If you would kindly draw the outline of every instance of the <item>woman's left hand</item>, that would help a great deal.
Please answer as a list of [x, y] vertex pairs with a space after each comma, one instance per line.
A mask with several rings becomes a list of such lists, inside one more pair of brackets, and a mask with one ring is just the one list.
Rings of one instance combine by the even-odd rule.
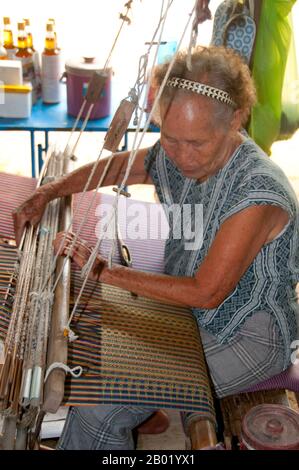
[[[93, 249], [92, 247], [88, 245], [85, 241], [78, 238], [74, 245], [75, 234], [68, 232], [59, 232], [53, 242], [54, 252], [62, 256], [69, 256], [81, 269], [85, 266], [89, 259], [92, 253]], [[93, 280], [98, 280], [102, 271], [106, 264], [106, 261], [101, 257], [98, 254], [94, 264], [90, 272], [89, 278]]]

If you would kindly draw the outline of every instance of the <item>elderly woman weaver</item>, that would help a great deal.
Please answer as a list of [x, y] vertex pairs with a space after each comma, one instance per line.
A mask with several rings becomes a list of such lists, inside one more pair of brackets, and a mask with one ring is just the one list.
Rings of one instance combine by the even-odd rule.
[[[172, 237], [172, 226], [165, 250], [165, 274], [161, 275], [143, 272], [117, 265], [109, 269], [105, 260], [99, 256], [91, 276], [102, 281], [148, 297], [191, 307], [198, 323], [208, 366], [217, 396], [222, 397], [241, 391], [286, 369], [290, 365], [291, 343], [296, 337], [298, 305], [296, 301], [295, 287], [299, 279], [298, 205], [295, 195], [282, 171], [270, 160], [252, 140], [239, 131], [247, 120], [255, 100], [255, 91], [248, 68], [234, 52], [221, 47], [197, 48], [192, 57], [192, 72], [186, 68], [186, 55], [182, 52], [177, 59], [161, 97], [159, 107], [161, 138], [151, 149], [140, 149], [127, 184], [143, 183], [154, 184], [161, 203], [168, 205], [203, 204], [203, 238], [201, 246], [191, 250], [185, 250], [185, 240]], [[127, 406], [71, 408], [58, 448], [63, 449], [133, 449], [131, 429], [148, 418], [156, 410]], [[59, 180], [39, 188], [14, 214], [17, 240], [28, 220], [34, 224], [38, 222], [47, 203], [52, 199], [82, 191], [93, 166], [86, 165]], [[123, 178], [129, 152], [117, 154], [104, 181], [105, 186], [119, 183]], [[84, 266], [91, 252], [84, 242], [78, 240], [72, 258], [80, 266]], [[89, 189], [95, 188], [105, 165], [104, 159], [98, 167]], [[166, 63], [158, 69], [155, 77], [157, 86], [161, 84], [167, 68]], [[65, 254], [73, 236], [69, 234], [60, 253]], [[56, 252], [61, 243], [63, 234], [58, 234], [55, 244]]]

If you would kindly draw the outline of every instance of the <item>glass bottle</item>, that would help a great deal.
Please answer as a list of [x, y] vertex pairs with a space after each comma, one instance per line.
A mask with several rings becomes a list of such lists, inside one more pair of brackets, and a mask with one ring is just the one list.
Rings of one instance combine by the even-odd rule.
[[35, 50], [33, 40], [33, 36], [31, 30], [30, 20], [28, 18], [24, 18], [23, 20], [25, 24], [25, 29], [27, 36], [27, 47], [32, 53], [33, 57], [33, 61], [35, 73], [35, 90], [36, 96], [37, 98], [41, 96], [41, 80], [40, 59], [40, 54]]
[[46, 30], [45, 45], [42, 55], [42, 98], [44, 103], [56, 103], [60, 102], [61, 98], [60, 93], [61, 88], [60, 84], [61, 68], [61, 59], [60, 52], [57, 47], [56, 38], [54, 30], [54, 26], [52, 22], [48, 22], [46, 26]]
[[57, 41], [57, 37], [56, 26], [55, 19], [53, 18], [49, 18], [47, 22], [48, 24], [51, 23], [53, 24], [53, 30], [56, 42], [56, 46], [59, 51], [59, 49]]
[[15, 55], [16, 49], [13, 42], [13, 34], [9, 17], [4, 17], [3, 20], [4, 27], [3, 32], [3, 45], [6, 50], [8, 59], [13, 59]]
[[18, 48], [15, 54], [16, 58], [27, 58], [32, 57], [33, 54], [30, 48], [28, 48], [27, 41], [27, 34], [25, 30], [25, 23], [23, 22], [19, 22], [18, 25], [18, 29], [17, 44]]
[[18, 48], [15, 54], [15, 58], [21, 61], [22, 65], [22, 69], [23, 79], [24, 82], [31, 82], [32, 86], [32, 103], [35, 103], [37, 99], [37, 91], [38, 87], [36, 79], [33, 57], [33, 53], [31, 49], [28, 48], [27, 43], [27, 35], [25, 29], [25, 22], [18, 22], [18, 33], [17, 42]]
[[33, 38], [30, 25], [30, 21], [28, 18], [24, 18], [23, 20], [25, 24], [25, 29], [27, 36], [27, 45], [28, 49], [29, 49], [33, 52], [35, 52], [35, 49], [33, 43]]
[[57, 47], [57, 39], [55, 31], [55, 25], [51, 22], [47, 22], [46, 27], [45, 47], [43, 53], [45, 55], [58, 55], [59, 51]]

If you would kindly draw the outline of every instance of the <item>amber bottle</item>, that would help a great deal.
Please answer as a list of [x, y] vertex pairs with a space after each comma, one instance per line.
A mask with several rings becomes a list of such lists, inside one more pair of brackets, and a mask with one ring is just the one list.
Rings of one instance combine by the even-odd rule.
[[3, 30], [3, 45], [6, 50], [8, 59], [13, 59], [15, 55], [16, 51], [16, 47], [14, 46], [13, 39], [13, 34], [9, 17], [4, 17], [3, 20], [4, 27]]
[[46, 30], [45, 45], [44, 50], [42, 54], [42, 98], [44, 103], [58, 103], [61, 99], [60, 95], [60, 91], [61, 61], [60, 52], [57, 47], [56, 37], [54, 29], [54, 26], [52, 22], [48, 22], [46, 26]]
[[27, 36], [27, 45], [28, 49], [29, 49], [33, 52], [35, 52], [35, 49], [33, 43], [33, 38], [30, 25], [30, 21], [28, 18], [24, 18], [23, 20], [25, 24], [25, 29]]
[[36, 77], [34, 63], [33, 54], [32, 49], [28, 48], [27, 41], [27, 35], [25, 29], [25, 22], [18, 22], [18, 33], [17, 42], [18, 48], [15, 54], [15, 58], [21, 61], [22, 65], [23, 81], [27, 82], [31, 82], [33, 90], [32, 91], [32, 103], [36, 102], [38, 94], [38, 85]]

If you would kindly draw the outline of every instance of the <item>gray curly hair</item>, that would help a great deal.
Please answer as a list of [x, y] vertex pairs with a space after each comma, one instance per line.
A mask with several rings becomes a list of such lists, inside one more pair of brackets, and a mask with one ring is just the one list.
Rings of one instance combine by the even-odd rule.
[[[222, 90], [228, 93], [236, 105], [235, 109], [241, 110], [242, 124], [246, 123], [252, 108], [256, 101], [256, 92], [253, 80], [248, 67], [239, 55], [231, 49], [217, 46], [204, 47], [198, 46], [193, 53], [191, 58], [192, 70], [188, 70], [186, 65], [187, 53], [186, 51], [179, 52], [168, 78], [177, 77], [202, 83]], [[159, 105], [154, 115], [154, 120], [161, 125], [160, 104], [169, 104], [177, 94], [192, 93], [192, 91], [172, 88], [166, 85], [160, 99]], [[231, 107], [218, 101], [213, 100], [214, 109], [215, 113], [214, 117], [217, 122], [221, 121], [223, 124], [231, 118], [234, 111]], [[153, 75], [152, 86], [156, 93], [159, 88], [164, 78], [170, 62], [166, 62], [161, 65], [156, 66]], [[203, 98], [211, 101], [210, 97], [203, 97]]]

